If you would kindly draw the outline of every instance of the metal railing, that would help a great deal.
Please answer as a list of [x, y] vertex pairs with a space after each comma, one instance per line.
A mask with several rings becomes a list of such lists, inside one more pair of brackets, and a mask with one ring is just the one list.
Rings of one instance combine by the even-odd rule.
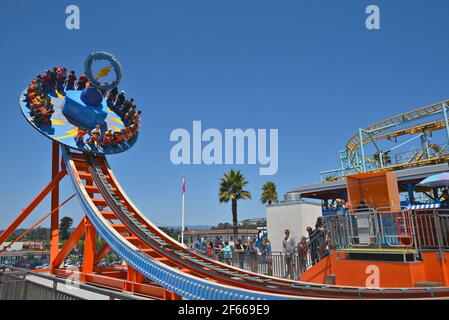
[[51, 287], [45, 286], [45, 285], [29, 281], [26, 277], [27, 273], [24, 271], [11, 271], [7, 272], [0, 272], [0, 300], [82, 300], [81, 298], [64, 292], [59, 291]]
[[438, 255], [440, 259], [445, 259], [444, 251], [449, 251], [449, 209], [432, 209], [430, 210], [415, 210], [413, 213], [413, 219], [416, 236], [417, 246], [420, 251], [438, 251]]
[[449, 210], [445, 209], [412, 210], [405, 209], [394, 211], [380, 208], [376, 210], [371, 209], [355, 210], [351, 212], [325, 216], [326, 226], [329, 233], [329, 249], [355, 249], [360, 248], [386, 250], [386, 249], [407, 250], [416, 254], [416, 258], [420, 257], [422, 251], [431, 250], [440, 252], [440, 257], [444, 257], [444, 251], [449, 251]]
[[5, 252], [0, 255], [0, 265], [7, 265], [13, 267], [30, 270], [37, 269], [43, 269], [43, 266], [48, 266], [50, 258], [49, 257], [49, 253], [40, 253], [36, 252], [30, 253], [25, 254], [19, 251], [20, 252]]
[[[58, 290], [58, 284], [63, 285], [104, 296], [111, 300], [145, 300], [145, 298], [112, 290], [91, 285], [75, 281], [71, 281], [65, 278], [60, 278], [53, 275], [33, 272], [27, 270], [0, 264], [0, 300], [79, 300], [84, 298]], [[49, 286], [30, 280], [32, 277], [49, 281]]]
[[296, 249], [293, 253], [289, 254], [282, 252], [258, 250], [247, 250], [243, 252], [232, 252], [232, 258], [225, 259], [222, 251], [218, 250], [214, 250], [213, 258], [222, 262], [238, 268], [260, 274], [282, 278], [286, 278], [298, 280], [303, 272], [320, 261], [321, 259], [329, 254], [329, 249], [327, 239], [327, 230], [318, 231], [308, 238], [300, 250]]
[[415, 229], [414, 225], [413, 214], [411, 210], [390, 211], [376, 210], [369, 208], [354, 210], [348, 213], [326, 216], [326, 226], [330, 233], [331, 247], [338, 249], [356, 248], [399, 249], [409, 249], [414, 247], [416, 243], [415, 238]]

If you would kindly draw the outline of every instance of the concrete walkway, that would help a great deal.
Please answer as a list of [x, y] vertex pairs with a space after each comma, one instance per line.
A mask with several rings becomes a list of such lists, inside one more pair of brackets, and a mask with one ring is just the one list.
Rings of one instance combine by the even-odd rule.
[[[66, 283], [57, 283], [57, 290], [83, 299], [90, 300], [110, 300], [110, 297], [106, 294], [102, 294], [90, 291], [85, 289], [81, 289], [76, 286], [76, 282], [71, 284], [69, 279]], [[32, 282], [52, 288], [54, 283], [52, 280], [48, 279], [42, 278], [38, 276], [27, 274], [26, 279]], [[42, 274], [49, 275], [48, 273], [44, 273]], [[145, 298], [139, 297], [140, 300]]]

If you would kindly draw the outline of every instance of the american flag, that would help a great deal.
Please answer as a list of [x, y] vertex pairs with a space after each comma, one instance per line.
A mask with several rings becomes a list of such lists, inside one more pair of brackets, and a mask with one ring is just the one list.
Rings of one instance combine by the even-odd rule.
[[186, 185], [185, 176], [181, 177], [183, 178], [182, 187], [182, 193], [185, 193], [186, 189]]

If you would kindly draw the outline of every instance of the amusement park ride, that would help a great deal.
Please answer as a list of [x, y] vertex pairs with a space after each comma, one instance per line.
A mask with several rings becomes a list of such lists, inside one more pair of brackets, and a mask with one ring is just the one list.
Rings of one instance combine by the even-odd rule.
[[[121, 66], [114, 56], [105, 52], [95, 52], [86, 59], [84, 71], [87, 80], [77, 87], [65, 85], [64, 68], [56, 68], [45, 77], [35, 80], [20, 96], [20, 107], [26, 119], [36, 130], [52, 140], [52, 180], [0, 236], [0, 245], [9, 237], [47, 195], [51, 193], [51, 210], [50, 273], [59, 277], [78, 277], [79, 281], [160, 299], [214, 299], [247, 300], [270, 299], [389, 299], [449, 297], [449, 277], [445, 262], [446, 252], [439, 256], [434, 252], [428, 252], [425, 257], [403, 262], [383, 262], [386, 274], [401, 272], [407, 277], [414, 272], [414, 279], [427, 280], [426, 275], [441, 272], [444, 286], [429, 288], [414, 287], [411, 277], [402, 289], [396, 285], [367, 288], [363, 278], [348, 286], [345, 282], [351, 268], [366, 276], [364, 267], [375, 263], [351, 260], [351, 252], [340, 247], [332, 247], [330, 255], [307, 270], [303, 278], [314, 282], [296, 281], [272, 277], [247, 271], [216, 261], [192, 251], [163, 232], [138, 210], [121, 187], [107, 161], [106, 154], [125, 152], [138, 140], [139, 119], [130, 120], [128, 113], [132, 107], [128, 99], [117, 105], [116, 89], [122, 76]], [[371, 163], [364, 153], [365, 144], [383, 139], [387, 128], [439, 113], [444, 113], [444, 120], [390, 133], [388, 137], [393, 138], [406, 132], [419, 131], [424, 145], [432, 131], [447, 127], [445, 102], [383, 121], [359, 132], [347, 145], [346, 164], [357, 172], [386, 170], [384, 163], [378, 168], [370, 167]], [[390, 214], [400, 209], [394, 174], [386, 173], [363, 174], [349, 177], [354, 182], [348, 188], [349, 197], [355, 202], [366, 198], [372, 206], [391, 206], [385, 212]], [[60, 203], [59, 184], [66, 175], [71, 182], [75, 195], [80, 203], [85, 215], [64, 245], [59, 248], [58, 211], [70, 198]], [[84, 235], [84, 259], [80, 272], [67, 269], [60, 266]], [[125, 262], [126, 266], [100, 266], [99, 262], [111, 250]], [[440, 156], [437, 161], [428, 147], [413, 163], [443, 161]], [[406, 232], [399, 241], [397, 248], [412, 251], [416, 248], [410, 245], [410, 235]], [[329, 270], [336, 275], [336, 285], [324, 285], [323, 277]], [[102, 69], [94, 76], [94, 65], [107, 61], [110, 65]], [[97, 234], [105, 241], [104, 246], [96, 251]], [[108, 83], [98, 81], [112, 72], [114, 79]], [[365, 186], [372, 184], [374, 178], [377, 191], [373, 193]], [[360, 232], [356, 245], [366, 244]], [[358, 219], [361, 232], [363, 217], [359, 211]], [[388, 252], [380, 244], [377, 253]], [[405, 218], [405, 230], [411, 229]], [[336, 236], [341, 225], [335, 224]], [[375, 249], [368, 245], [365, 251]]]
[[[447, 100], [434, 104], [398, 115], [378, 122], [364, 129], [360, 128], [356, 134], [348, 141], [344, 150], [340, 151], [340, 162], [341, 166], [339, 169], [321, 172], [321, 181], [331, 181], [344, 178], [348, 174], [367, 172], [395, 171], [408, 168], [442, 163], [449, 161], [449, 130], [448, 115], [449, 109]], [[432, 134], [443, 130], [448, 142], [442, 144], [432, 143]], [[392, 158], [392, 152], [406, 148], [401, 152], [397, 153]], [[368, 150], [369, 146], [374, 149], [370, 156]], [[405, 141], [398, 141], [403, 137]]]

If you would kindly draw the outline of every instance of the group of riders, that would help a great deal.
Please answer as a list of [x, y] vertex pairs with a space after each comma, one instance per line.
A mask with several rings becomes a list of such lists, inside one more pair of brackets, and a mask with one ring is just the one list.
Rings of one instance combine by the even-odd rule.
[[[55, 67], [51, 70], [46, 70], [44, 74], [37, 75], [28, 86], [26, 97], [32, 119], [36, 125], [51, 125], [51, 117], [55, 111], [49, 94], [57, 92], [61, 94], [66, 90], [83, 90], [90, 85], [87, 77], [83, 74], [78, 79], [74, 71], [67, 72], [66, 67]], [[108, 108], [117, 114], [121, 119], [125, 126], [121, 131], [107, 130], [103, 130], [99, 124], [90, 131], [86, 128], [78, 127], [78, 132], [74, 138], [78, 146], [83, 146], [86, 144], [97, 147], [100, 146], [116, 146], [123, 144], [132, 139], [137, 135], [140, 127], [140, 121], [141, 111], [138, 111], [133, 99], [126, 99], [124, 91], [118, 92], [117, 87], [115, 87], [109, 91], [100, 90], [107, 103]], [[84, 139], [87, 134], [88, 136], [86, 142]]]

